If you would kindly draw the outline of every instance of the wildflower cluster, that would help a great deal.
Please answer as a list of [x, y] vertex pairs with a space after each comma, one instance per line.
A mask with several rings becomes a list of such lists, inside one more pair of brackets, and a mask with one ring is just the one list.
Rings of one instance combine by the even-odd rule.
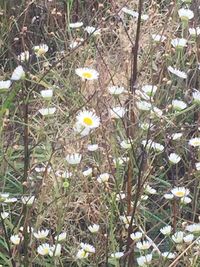
[[[107, 3], [97, 1], [93, 4], [57, 1], [45, 3], [45, 7], [39, 16], [31, 15], [33, 6], [37, 12], [44, 7], [34, 3], [30, 5], [22, 4], [20, 19], [15, 21], [19, 35], [12, 37], [17, 48], [12, 51], [13, 59], [6, 59], [0, 82], [1, 104], [0, 114], [1, 122], [0, 126], [1, 144], [0, 155], [2, 170], [2, 189], [0, 195], [1, 243], [0, 264], [12, 266], [101, 266], [176, 266], [199, 266], [200, 231], [199, 202], [200, 148], [200, 134], [199, 117], [200, 105], [198, 48], [197, 44], [200, 28], [190, 0], [175, 2], [169, 9], [165, 0], [162, 4], [146, 1]], [[6, 48], [1, 61], [5, 60]], [[17, 15], [15, 8], [11, 13]], [[11, 32], [15, 32], [15, 25]]]

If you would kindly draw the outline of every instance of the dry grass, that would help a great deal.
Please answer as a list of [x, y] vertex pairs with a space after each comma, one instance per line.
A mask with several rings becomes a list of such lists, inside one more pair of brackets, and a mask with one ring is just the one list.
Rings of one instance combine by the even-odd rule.
[[[7, 221], [2, 220], [1, 235], [0, 263], [4, 266], [88, 266], [92, 267], [111, 266], [137, 266], [136, 259], [144, 253], [136, 249], [134, 241], [128, 248], [129, 233], [120, 219], [121, 214], [129, 217], [132, 213], [137, 226], [129, 227], [129, 231], [144, 230], [144, 238], [153, 241], [154, 259], [151, 266], [184, 266], [198, 267], [200, 263], [194, 245], [189, 252], [186, 243], [177, 247], [171, 240], [165, 241], [159, 231], [165, 224], [172, 224], [173, 232], [184, 230], [183, 223], [187, 224], [198, 221], [199, 211], [199, 174], [194, 167], [199, 158], [199, 152], [187, 145], [189, 139], [198, 135], [199, 107], [191, 104], [192, 89], [199, 86], [198, 70], [197, 66], [199, 53], [198, 40], [190, 44], [177, 61], [177, 51], [171, 47], [171, 39], [181, 35], [186, 38], [191, 38], [181, 27], [177, 12], [181, 4], [165, 1], [144, 1], [143, 13], [149, 15], [148, 20], [141, 22], [136, 89], [136, 94], [130, 93], [130, 80], [132, 76], [132, 52], [135, 44], [137, 21], [120, 10], [124, 5], [136, 11], [139, 1], [19, 1], [9, 1], [0, 4], [1, 9], [0, 60], [1, 67], [0, 72], [1, 80], [7, 80], [17, 64], [22, 64], [26, 72], [26, 80], [14, 83], [11, 90], [1, 95], [0, 119], [4, 122], [1, 126], [1, 162], [2, 192], [9, 192], [20, 200], [10, 208], [1, 204], [1, 211], [8, 211], [12, 214]], [[40, 257], [37, 253], [37, 246], [42, 243], [27, 235], [27, 226], [31, 226], [35, 229], [46, 228], [51, 230], [47, 242], [52, 245], [56, 235], [63, 231], [67, 232], [67, 237], [63, 244], [61, 258]], [[77, 114], [84, 108], [95, 111], [102, 124], [92, 134], [85, 137], [78, 135], [74, 130]], [[141, 98], [139, 92], [144, 84], [152, 84], [158, 87], [156, 94], [151, 100], [156, 107], [162, 109], [163, 116], [150, 117], [150, 113], [141, 112], [135, 105]], [[190, 189], [193, 202], [183, 207], [175, 200], [171, 203], [162, 196], [176, 186], [184, 186]], [[129, 122], [128, 118], [117, 120], [111, 118], [110, 111], [114, 106], [128, 106], [133, 103], [134, 122]], [[98, 81], [81, 81], [74, 70], [83, 66], [92, 68], [98, 71], [100, 75]], [[101, 34], [97, 36], [89, 36], [81, 29], [69, 29], [69, 22], [83, 21], [84, 26], [90, 25], [101, 29]], [[83, 261], [77, 260], [76, 254], [82, 241], [95, 246], [96, 253]], [[141, 145], [141, 140], [151, 139], [164, 145], [164, 153], [146, 152]], [[172, 112], [171, 103], [173, 99], [181, 99], [187, 102], [192, 108], [177, 115]], [[188, 73], [189, 78], [185, 81], [170, 75], [166, 67], [175, 65]], [[18, 246], [9, 245], [10, 236], [18, 233], [20, 225], [24, 227], [24, 241]], [[82, 160], [76, 169], [65, 161], [66, 155], [77, 152], [82, 154]], [[132, 149], [128, 152], [120, 147], [120, 142], [128, 137], [127, 124], [132, 129], [133, 135]], [[171, 250], [181, 256], [177, 260], [165, 261], [155, 250], [155, 246], [160, 251]], [[34, 55], [33, 46], [46, 43], [50, 48], [43, 58], [39, 59]], [[128, 91], [117, 98], [109, 94], [107, 88], [113, 85], [124, 86]], [[36, 196], [36, 201], [30, 209], [21, 205], [20, 198], [22, 194]], [[54, 116], [46, 117], [39, 115], [39, 109], [45, 106], [57, 107]], [[50, 102], [40, 98], [40, 90], [54, 88], [54, 96]], [[168, 163], [168, 155], [173, 152], [180, 154], [182, 159], [180, 164], [172, 166]], [[145, 193], [146, 183], [157, 189], [156, 195], [150, 195], [147, 201], [140, 199]], [[20, 63], [17, 56], [27, 49], [31, 55], [29, 62]], [[161, 34], [167, 37], [165, 42], [156, 44], [152, 42], [151, 34]], [[103, 173], [110, 173], [109, 183], [99, 184], [96, 178]], [[182, 141], [176, 143], [170, 139], [171, 134], [183, 131]], [[95, 223], [100, 225], [100, 230], [95, 236], [89, 232], [88, 226]], [[117, 251], [124, 251], [125, 255], [120, 261], [111, 259], [110, 255]], [[126, 156], [130, 157], [130, 163], [114, 164], [112, 160]], [[153, 122], [153, 130], [143, 131], [139, 125], [144, 122]], [[94, 152], [88, 152], [87, 145], [96, 142], [100, 148]], [[59, 177], [58, 172], [70, 171], [73, 175], [68, 179]], [[69, 45], [75, 40], [79, 42], [83, 37], [84, 41], [78, 47], [70, 50]], [[88, 168], [92, 168], [92, 175], [86, 178], [82, 172]], [[117, 201], [116, 197], [122, 190], [126, 197]], [[131, 188], [128, 182], [131, 167]], [[43, 170], [38, 172], [36, 167], [45, 167]], [[198, 24], [198, 19], [194, 18], [194, 24]], [[28, 157], [24, 154], [28, 148]], [[14, 97], [9, 98], [14, 91]]]

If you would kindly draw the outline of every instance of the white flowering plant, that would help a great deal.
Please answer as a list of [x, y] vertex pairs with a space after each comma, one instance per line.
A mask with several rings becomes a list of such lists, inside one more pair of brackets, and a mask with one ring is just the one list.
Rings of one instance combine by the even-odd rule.
[[200, 68], [198, 44], [200, 32], [198, 17], [198, 7], [190, 0], [170, 1], [127, 1], [123, 0], [107, 1], [76, 1], [39, 1], [15, 1], [14, 7], [7, 1], [0, 5], [1, 24], [0, 39], [0, 170], [0, 266], [59, 266], [88, 267], [95, 266], [120, 267], [195, 266], [200, 266], [199, 252], [200, 246], [199, 188], [200, 174], [200, 101], [199, 72]]

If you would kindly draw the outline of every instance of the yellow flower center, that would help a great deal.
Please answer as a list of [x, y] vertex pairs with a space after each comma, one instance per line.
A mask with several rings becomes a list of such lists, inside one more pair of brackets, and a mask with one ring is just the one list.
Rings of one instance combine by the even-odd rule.
[[200, 141], [193, 141], [193, 145], [195, 146], [199, 146], [200, 145]]
[[185, 194], [186, 193], [182, 191], [178, 191], [177, 193], [176, 191], [176, 196], [181, 197], [183, 197]]
[[44, 252], [43, 250], [44, 254], [48, 254], [49, 253], [49, 249], [48, 248], [44, 248]]
[[92, 74], [89, 72], [85, 72], [82, 74], [84, 78], [88, 79], [92, 78]]
[[87, 256], [86, 255], [87, 252], [83, 250], [81, 254], [81, 258], [82, 256], [83, 258]]
[[89, 126], [92, 126], [93, 122], [93, 120], [91, 118], [87, 117], [86, 116], [83, 120], [84, 123]]
[[37, 51], [37, 53], [39, 56], [44, 55], [46, 51], [42, 48], [39, 48]]

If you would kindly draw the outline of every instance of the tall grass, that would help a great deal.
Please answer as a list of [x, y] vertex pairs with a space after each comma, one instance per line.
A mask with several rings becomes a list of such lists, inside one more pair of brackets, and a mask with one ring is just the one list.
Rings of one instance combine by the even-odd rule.
[[[200, 96], [199, 87], [199, 20], [197, 14], [198, 4], [182, 1], [141, 1], [41, 1], [1, 1], [0, 54], [1, 67], [0, 71], [0, 141], [0, 181], [1, 185], [0, 202], [0, 265], [5, 266], [94, 266], [121, 266], [125, 267], [142, 266], [200, 266], [199, 255], [199, 172], [200, 168], [199, 111]], [[180, 16], [180, 8], [194, 10], [188, 21], [182, 20]], [[186, 39], [184, 47], [173, 45], [172, 40], [176, 38]], [[11, 86], [6, 86], [2, 81], [11, 81]], [[15, 68], [22, 65], [22, 71]], [[76, 22], [83, 22], [78, 27]], [[86, 28], [91, 25], [94, 29]], [[28, 57], [22, 53], [29, 53]]]

